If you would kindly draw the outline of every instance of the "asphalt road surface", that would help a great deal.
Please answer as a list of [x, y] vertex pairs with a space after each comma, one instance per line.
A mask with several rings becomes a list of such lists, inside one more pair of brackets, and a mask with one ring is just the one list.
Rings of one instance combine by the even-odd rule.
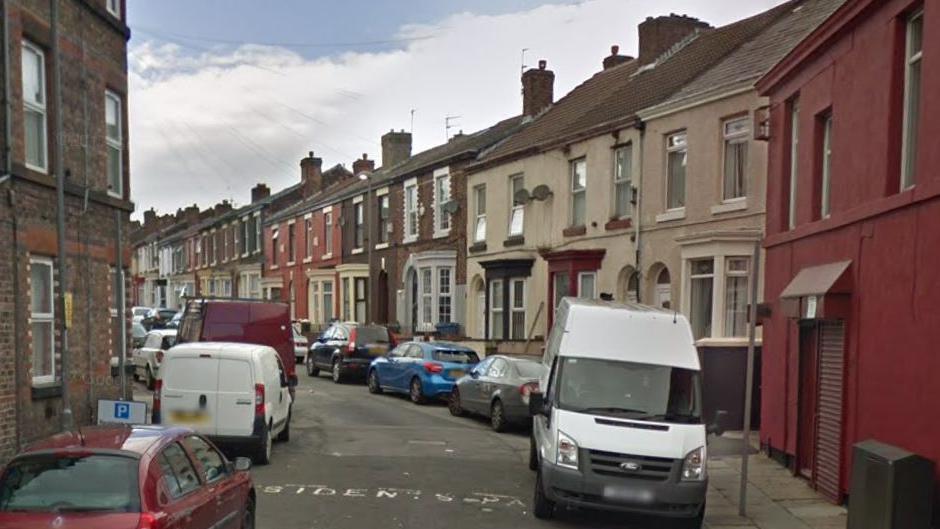
[[443, 403], [416, 406], [402, 396], [369, 394], [365, 386], [356, 383], [337, 385], [325, 377], [312, 379], [301, 373], [293, 411], [290, 442], [274, 445], [271, 465], [252, 468], [258, 497], [258, 524], [259, 529], [469, 528], [511, 528], [580, 527], [601, 528], [672, 527], [664, 521], [574, 510], [559, 512], [551, 523], [538, 520], [530, 513], [534, 476], [527, 466], [529, 440], [526, 430], [497, 435], [484, 420], [452, 417]]

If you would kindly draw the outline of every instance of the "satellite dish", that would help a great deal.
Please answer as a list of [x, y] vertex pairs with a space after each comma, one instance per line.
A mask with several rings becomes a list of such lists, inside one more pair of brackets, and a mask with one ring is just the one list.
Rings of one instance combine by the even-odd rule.
[[459, 205], [455, 200], [450, 200], [443, 205], [443, 210], [447, 213], [452, 215], [456, 213], [459, 209]]
[[552, 195], [552, 192], [548, 186], [543, 184], [540, 184], [534, 188], [532, 192], [532, 196], [535, 200], [542, 201], [546, 200], [550, 196]]
[[531, 199], [529, 192], [524, 188], [519, 190], [515, 193], [513, 197], [514, 201], [514, 205], [527, 204]]

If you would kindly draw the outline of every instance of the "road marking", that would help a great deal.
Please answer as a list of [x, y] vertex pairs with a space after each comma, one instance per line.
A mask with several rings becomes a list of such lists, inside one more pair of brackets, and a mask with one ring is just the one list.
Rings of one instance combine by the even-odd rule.
[[425, 494], [422, 490], [414, 489], [391, 487], [357, 488], [338, 488], [325, 485], [297, 484], [285, 484], [281, 485], [259, 485], [260, 490], [266, 495], [279, 495], [286, 492], [290, 496], [306, 496], [359, 499], [378, 499], [384, 501], [393, 500], [397, 501], [406, 500], [418, 501], [423, 500], [445, 503], [460, 504], [479, 507], [483, 512], [492, 512], [494, 507], [516, 507], [526, 510], [526, 504], [520, 499], [514, 496], [482, 491], [476, 491], [461, 495], [450, 492], [436, 492]]
[[408, 444], [422, 445], [445, 446], [447, 443], [444, 441], [422, 440], [408, 440]]

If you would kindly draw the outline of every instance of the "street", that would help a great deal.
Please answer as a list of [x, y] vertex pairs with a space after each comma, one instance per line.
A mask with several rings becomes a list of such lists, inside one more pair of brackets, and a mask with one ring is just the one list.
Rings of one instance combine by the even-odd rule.
[[326, 377], [314, 379], [301, 375], [293, 411], [290, 442], [275, 444], [271, 465], [252, 467], [258, 497], [258, 528], [302, 528], [481, 527], [662, 527], [661, 521], [579, 511], [559, 512], [555, 523], [537, 521], [530, 512], [534, 475], [527, 467], [528, 433], [521, 431], [497, 435], [484, 420], [452, 417], [442, 402], [418, 407], [399, 395], [370, 395], [364, 386], [356, 383], [336, 385]]

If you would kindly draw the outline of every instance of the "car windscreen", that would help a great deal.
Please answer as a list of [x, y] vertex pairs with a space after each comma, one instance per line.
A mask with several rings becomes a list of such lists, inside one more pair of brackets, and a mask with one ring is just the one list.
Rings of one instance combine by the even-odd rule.
[[358, 326], [356, 329], [356, 341], [363, 344], [374, 343], [389, 343], [389, 335], [387, 330], [385, 327], [377, 326]]
[[133, 315], [136, 316], [147, 316], [151, 309], [147, 308], [136, 308], [134, 309], [133, 310]]
[[552, 383], [557, 396], [558, 406], [562, 409], [578, 412], [618, 416], [634, 419], [689, 423], [701, 423], [701, 390], [700, 375], [698, 371], [667, 366], [599, 359], [561, 357], [557, 374]]
[[138, 484], [138, 459], [115, 455], [91, 454], [74, 455], [68, 454], [44, 454], [17, 460], [10, 465], [0, 479], [0, 511], [55, 512], [140, 512], [140, 503]]
[[542, 364], [530, 361], [516, 361], [515, 365], [520, 377], [523, 378], [540, 378], [544, 370]]
[[432, 354], [433, 359], [441, 362], [465, 364], [475, 364], [479, 362], [479, 359], [476, 353], [472, 351], [461, 350], [435, 349]]

